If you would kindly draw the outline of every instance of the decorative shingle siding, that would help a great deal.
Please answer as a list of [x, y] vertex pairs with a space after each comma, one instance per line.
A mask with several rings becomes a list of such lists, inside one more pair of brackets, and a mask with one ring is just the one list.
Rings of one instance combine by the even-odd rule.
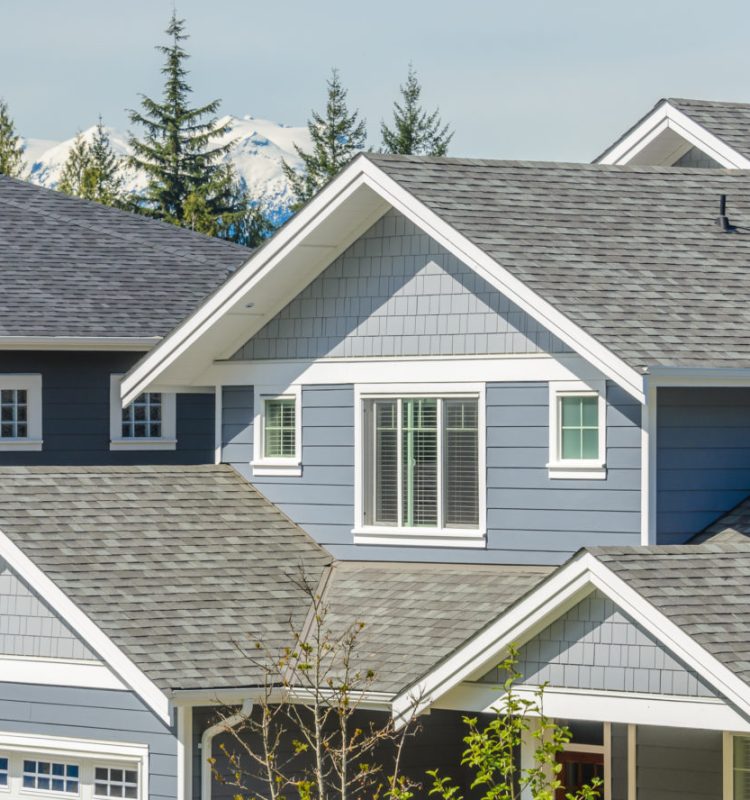
[[750, 494], [750, 388], [663, 388], [658, 390], [657, 437], [657, 533], [659, 544], [672, 544], [684, 542], [733, 508]]
[[517, 354], [547, 352], [570, 352], [566, 346], [469, 268], [394, 210], [385, 215], [236, 353], [234, 358], [247, 360], [297, 358], [490, 354]]
[[[693, 671], [683, 665], [601, 592], [595, 591], [520, 648], [517, 668], [525, 684], [538, 685], [548, 682], [550, 686], [580, 689], [634, 692], [695, 697], [709, 697], [715, 695]], [[495, 668], [481, 680], [485, 682], [498, 683], [503, 679]]]
[[85, 644], [48, 608], [34, 591], [10, 569], [4, 561], [0, 560], [0, 655], [9, 656], [98, 660]]
[[143, 744], [149, 747], [149, 800], [175, 800], [177, 793], [177, 746], [174, 731], [166, 726], [131, 692], [123, 691], [9, 683], [0, 683], [0, 728], [3, 732]]
[[695, 147], [692, 147], [676, 161], [672, 166], [679, 167], [710, 168], [719, 168], [721, 165], [705, 153]]

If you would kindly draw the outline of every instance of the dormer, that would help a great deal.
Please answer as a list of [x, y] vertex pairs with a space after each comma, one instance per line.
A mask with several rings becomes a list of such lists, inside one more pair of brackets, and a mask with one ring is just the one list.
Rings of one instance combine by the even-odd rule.
[[612, 165], [637, 165], [745, 169], [750, 168], [750, 104], [671, 98], [659, 100], [654, 108], [595, 159], [594, 163]]

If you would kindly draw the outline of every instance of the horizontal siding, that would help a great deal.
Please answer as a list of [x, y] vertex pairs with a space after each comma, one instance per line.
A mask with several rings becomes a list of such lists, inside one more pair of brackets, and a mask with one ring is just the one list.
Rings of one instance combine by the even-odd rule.
[[548, 387], [547, 383], [496, 383], [487, 385], [487, 550], [354, 545], [351, 532], [354, 522], [354, 429], [353, 386], [305, 386], [302, 393], [303, 469], [302, 477], [253, 477], [249, 463], [252, 458], [253, 387], [223, 387], [223, 459], [233, 465], [296, 522], [340, 558], [388, 560], [512, 563], [558, 563], [583, 546], [637, 544], [640, 539], [640, 406], [616, 386], [608, 385], [607, 450], [608, 474], [606, 480], [550, 480], [546, 465], [549, 458], [548, 423]]
[[676, 543], [685, 541], [723, 515], [750, 494], [750, 390], [734, 388], [710, 389], [658, 389], [657, 434], [658, 465], [657, 480], [657, 534], [659, 543]]
[[42, 375], [43, 450], [39, 452], [0, 452], [0, 466], [19, 465], [100, 465], [212, 463], [214, 458], [214, 395], [198, 394], [182, 394], [177, 396], [177, 449], [173, 451], [110, 451], [110, 375], [124, 373], [141, 357], [143, 353], [111, 352], [6, 352], [0, 352], [0, 373], [38, 373]]
[[177, 785], [176, 777], [177, 771], [176, 740], [173, 731], [167, 727], [131, 692], [22, 684], [0, 683], [0, 730], [9, 733], [19, 733], [135, 743], [147, 745], [149, 749], [150, 785], [150, 800], [175, 800]]

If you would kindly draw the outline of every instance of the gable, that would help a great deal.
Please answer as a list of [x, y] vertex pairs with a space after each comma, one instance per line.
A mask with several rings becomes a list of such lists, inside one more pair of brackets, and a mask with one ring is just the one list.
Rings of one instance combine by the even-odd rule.
[[[692, 697], [716, 697], [715, 692], [706, 685], [694, 670], [688, 668], [598, 589], [589, 595], [522, 646], [519, 650], [518, 670], [522, 676], [522, 683], [535, 686], [548, 683], [550, 687], [607, 691], [631, 692]], [[493, 669], [479, 680], [484, 683], [499, 683], [503, 679], [498, 670]]]
[[6, 562], [0, 560], [0, 657], [60, 659], [99, 661], [96, 656], [41, 599], [38, 594], [9, 567]]
[[390, 210], [233, 355], [234, 360], [342, 358], [551, 353], [566, 353], [572, 351], [530, 316], [396, 210]]

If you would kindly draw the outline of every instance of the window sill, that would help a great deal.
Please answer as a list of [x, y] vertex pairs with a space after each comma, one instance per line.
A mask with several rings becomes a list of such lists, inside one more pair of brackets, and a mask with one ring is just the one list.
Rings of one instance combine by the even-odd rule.
[[293, 459], [286, 460], [254, 461], [250, 463], [253, 470], [253, 476], [264, 477], [280, 476], [295, 477], [300, 477], [302, 474], [302, 464]]
[[591, 461], [569, 462], [564, 461], [560, 462], [551, 462], [547, 464], [549, 479], [605, 480], [607, 476], [607, 470], [606, 466], [603, 462], [595, 461]]
[[483, 548], [487, 545], [485, 531], [478, 529], [396, 528], [369, 526], [362, 526], [353, 528], [354, 544], [369, 545], [468, 548]]
[[23, 439], [0, 439], [0, 452], [16, 451], [41, 451], [43, 447], [43, 440]]
[[134, 438], [132, 439], [122, 439], [110, 440], [110, 451], [129, 451], [140, 450], [163, 451], [176, 451], [177, 439], [158, 439]]

